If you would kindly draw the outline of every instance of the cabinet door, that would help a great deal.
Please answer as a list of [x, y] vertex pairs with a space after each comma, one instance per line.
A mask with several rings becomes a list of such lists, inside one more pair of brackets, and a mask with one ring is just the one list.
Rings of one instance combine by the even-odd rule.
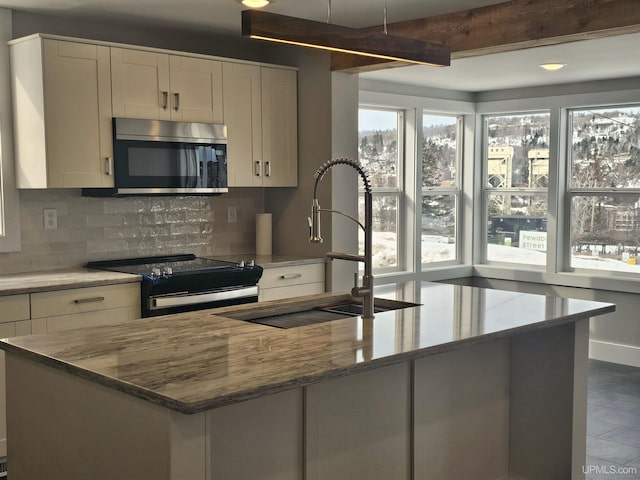
[[112, 154], [111, 95], [109, 47], [53, 40], [43, 40], [45, 119], [48, 187], [74, 188], [79, 187], [113, 187], [110, 165]]
[[261, 72], [262, 100], [262, 128], [264, 175], [263, 186], [281, 187], [286, 186], [297, 186], [297, 164], [298, 160], [297, 143], [297, 72], [290, 70], [262, 67]]
[[227, 160], [228, 172], [228, 183], [230, 187], [247, 186], [262, 186], [262, 153], [261, 96], [260, 67], [233, 63], [223, 63], [223, 93], [224, 121], [227, 126], [228, 140]]
[[218, 61], [197, 58], [177, 56], [169, 57], [170, 65], [170, 73], [171, 119], [178, 121], [200, 122], [207, 123], [223, 123], [222, 92], [222, 63]]
[[114, 117], [154, 119], [170, 120], [169, 58], [166, 54], [119, 48], [111, 48], [112, 104]]

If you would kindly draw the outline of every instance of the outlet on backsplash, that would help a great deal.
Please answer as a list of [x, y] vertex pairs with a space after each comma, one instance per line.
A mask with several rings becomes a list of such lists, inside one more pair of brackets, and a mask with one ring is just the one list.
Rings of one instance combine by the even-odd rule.
[[229, 206], [228, 209], [228, 223], [237, 223], [237, 208], [234, 206]]
[[53, 208], [43, 208], [43, 212], [44, 230], [57, 230], [58, 226], [57, 217], [57, 209]]

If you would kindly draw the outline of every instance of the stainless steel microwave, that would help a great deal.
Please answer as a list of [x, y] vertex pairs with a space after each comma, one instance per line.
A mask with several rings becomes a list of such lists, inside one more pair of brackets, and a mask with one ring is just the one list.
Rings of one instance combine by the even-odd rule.
[[87, 188], [82, 190], [82, 194], [86, 196], [170, 195], [213, 195], [227, 192], [227, 130], [225, 125], [201, 123], [119, 118], [113, 118], [113, 168], [115, 188]]

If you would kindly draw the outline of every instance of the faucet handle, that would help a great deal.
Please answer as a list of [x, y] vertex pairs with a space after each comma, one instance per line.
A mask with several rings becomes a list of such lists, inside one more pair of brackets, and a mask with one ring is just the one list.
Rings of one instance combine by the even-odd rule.
[[358, 285], [359, 281], [359, 274], [356, 270], [356, 272], [354, 272], [354, 287], [358, 288], [356, 287], [360, 286]]

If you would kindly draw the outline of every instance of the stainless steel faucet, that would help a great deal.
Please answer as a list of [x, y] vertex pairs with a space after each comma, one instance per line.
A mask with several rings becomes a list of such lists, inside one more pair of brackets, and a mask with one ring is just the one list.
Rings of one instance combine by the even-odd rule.
[[[340, 214], [357, 223], [364, 232], [364, 255], [335, 252], [328, 252], [327, 257], [331, 259], [339, 259], [360, 262], [364, 262], [364, 275], [362, 281], [362, 286], [358, 286], [358, 273], [355, 277], [355, 285], [350, 292], [353, 297], [362, 298], [363, 311], [362, 318], [372, 320], [374, 311], [372, 263], [372, 198], [371, 185], [368, 177], [360, 163], [348, 158], [338, 158], [327, 162], [318, 169], [315, 174], [315, 181], [312, 205], [312, 213], [309, 219], [310, 237], [310, 243], [323, 243], [320, 231], [320, 212], [328, 212]], [[328, 170], [337, 165], [348, 165], [355, 169], [363, 180], [365, 191], [365, 213], [364, 226], [357, 218], [337, 210], [320, 208], [317, 196], [318, 184]]]

